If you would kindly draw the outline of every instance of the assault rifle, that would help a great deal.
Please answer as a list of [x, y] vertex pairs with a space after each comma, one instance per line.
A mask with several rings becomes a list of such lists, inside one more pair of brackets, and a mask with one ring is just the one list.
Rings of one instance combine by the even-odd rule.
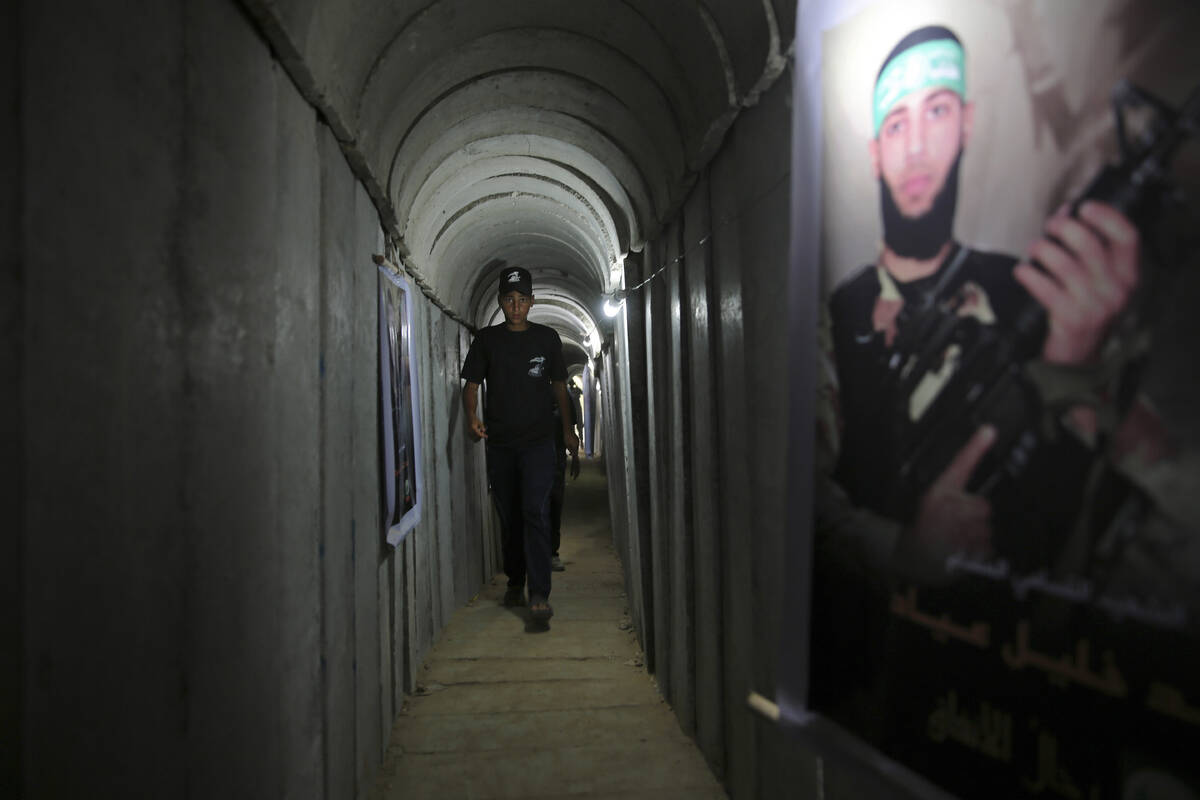
[[[1040, 443], [1055, 436], [1055, 419], [1078, 399], [1073, 395], [1046, 389], [1062, 376], [1045, 380], [1045, 365], [1036, 360], [1046, 337], [1047, 319], [1043, 307], [1031, 297], [1018, 311], [1013, 326], [989, 325], [958, 313], [964, 299], [956, 289], [957, 277], [969, 254], [965, 247], [957, 252], [934, 287], [915, 302], [905, 304], [898, 317], [895, 349], [888, 362], [888, 397], [894, 466], [887, 496], [888, 513], [896, 519], [911, 520], [919, 499], [981, 425], [994, 425], [998, 436], [967, 484], [967, 491], [987, 496], [1003, 481], [1020, 477]], [[1113, 90], [1112, 101], [1120, 157], [1117, 163], [1104, 166], [1070, 207], [1073, 215], [1086, 200], [1103, 201], [1124, 213], [1148, 241], [1153, 223], [1173, 193], [1167, 170], [1181, 143], [1200, 129], [1200, 87], [1194, 89], [1179, 112], [1145, 91], [1123, 80]], [[932, 400], [916, 398], [923, 381], [943, 369], [950, 358], [952, 371]], [[1133, 109], [1147, 109], [1151, 118], [1136, 142], [1127, 135], [1126, 112]], [[1126, 320], [1125, 329], [1144, 327]], [[1117, 364], [1113, 370], [1124, 370], [1129, 364]], [[1120, 376], [1100, 375], [1109, 381]]]

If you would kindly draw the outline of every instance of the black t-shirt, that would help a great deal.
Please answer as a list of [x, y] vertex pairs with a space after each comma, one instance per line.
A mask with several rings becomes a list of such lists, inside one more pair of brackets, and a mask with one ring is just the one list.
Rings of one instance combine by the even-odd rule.
[[524, 444], [553, 436], [555, 423], [555, 402], [551, 386], [551, 381], [566, 381], [566, 371], [560, 337], [552, 328], [530, 322], [526, 331], [511, 331], [503, 323], [480, 330], [471, 345], [460, 373], [462, 379], [474, 383], [487, 383], [487, 398], [484, 422], [488, 429], [488, 444], [495, 446]]

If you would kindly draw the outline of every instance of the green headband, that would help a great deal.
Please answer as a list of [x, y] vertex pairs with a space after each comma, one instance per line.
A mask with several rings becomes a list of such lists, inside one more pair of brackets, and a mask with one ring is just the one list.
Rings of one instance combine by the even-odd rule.
[[939, 39], [918, 44], [896, 55], [885, 67], [876, 83], [874, 94], [874, 135], [878, 136], [883, 121], [896, 102], [912, 92], [930, 87], [938, 87], [950, 89], [965, 99], [965, 55], [960, 43], [950, 39]]

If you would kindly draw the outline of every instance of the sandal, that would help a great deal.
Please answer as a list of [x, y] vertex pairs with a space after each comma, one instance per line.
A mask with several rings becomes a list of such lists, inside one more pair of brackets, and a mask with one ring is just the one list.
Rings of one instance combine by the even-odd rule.
[[535, 596], [530, 599], [529, 605], [531, 618], [536, 621], [545, 621], [550, 619], [553, 615], [553, 609], [545, 598], [539, 596]]

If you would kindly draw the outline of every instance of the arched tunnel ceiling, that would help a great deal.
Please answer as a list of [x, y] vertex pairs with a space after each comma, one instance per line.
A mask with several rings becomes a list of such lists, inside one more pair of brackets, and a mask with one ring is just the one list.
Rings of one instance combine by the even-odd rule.
[[243, 0], [300, 88], [329, 121], [360, 178], [365, 182], [406, 265], [439, 301], [479, 326], [493, 321], [495, 280], [503, 266], [522, 265], [531, 270], [539, 302], [530, 318], [555, 326], [569, 351], [580, 357], [607, 321], [599, 312], [602, 296], [617, 287], [625, 253], [639, 250], [679, 208], [697, 173], [713, 155], [740, 108], [752, 104], [783, 70], [794, 24], [793, 0]]

